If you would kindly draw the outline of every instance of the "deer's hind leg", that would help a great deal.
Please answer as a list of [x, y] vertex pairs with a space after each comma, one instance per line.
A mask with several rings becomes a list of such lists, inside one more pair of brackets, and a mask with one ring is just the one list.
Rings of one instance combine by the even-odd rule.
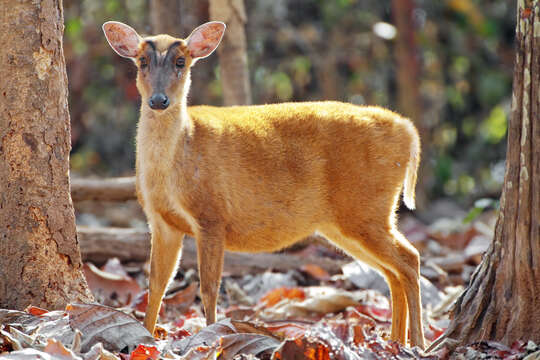
[[398, 342], [405, 344], [407, 340], [407, 327], [408, 305], [405, 292], [402, 285], [401, 281], [396, 277], [392, 271], [383, 268], [381, 270], [389, 285], [391, 297], [392, 311], [392, 322], [391, 339]]
[[407, 299], [409, 314], [410, 339], [413, 346], [418, 346], [424, 350], [424, 337], [422, 321], [422, 307], [420, 289], [420, 259], [418, 251], [412, 245], [399, 231], [392, 229], [391, 232], [392, 237], [395, 241], [395, 247], [393, 248], [397, 256], [400, 261], [393, 262], [386, 265], [401, 281]]
[[390, 287], [392, 303], [392, 333], [391, 338], [403, 344], [407, 342], [407, 314], [409, 319], [411, 345], [424, 348], [419, 281], [419, 256], [417, 250], [398, 232], [386, 226], [377, 226], [373, 223], [356, 228], [349, 223], [347, 226], [328, 234], [334, 243], [355, 258], [381, 271], [384, 275]]

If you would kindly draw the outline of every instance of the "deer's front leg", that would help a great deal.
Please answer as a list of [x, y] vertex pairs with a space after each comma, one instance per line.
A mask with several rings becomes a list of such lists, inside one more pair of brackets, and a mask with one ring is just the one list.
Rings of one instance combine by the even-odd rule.
[[176, 268], [179, 257], [181, 253], [183, 234], [161, 221], [153, 221], [151, 224], [152, 235], [151, 244], [151, 256], [150, 261], [151, 263], [149, 285], [149, 300], [144, 321], [144, 326], [153, 334], [161, 304], [167, 286]]
[[218, 227], [212, 227], [214, 228], [202, 230], [197, 239], [198, 267], [199, 265], [200, 288], [202, 300], [204, 306], [207, 325], [213, 324], [216, 320], [216, 308], [220, 285], [223, 265], [225, 233]]

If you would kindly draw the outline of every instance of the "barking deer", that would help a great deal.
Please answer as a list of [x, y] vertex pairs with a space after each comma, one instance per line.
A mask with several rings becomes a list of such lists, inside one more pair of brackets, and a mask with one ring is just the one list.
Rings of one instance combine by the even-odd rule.
[[402, 191], [405, 204], [413, 210], [415, 203], [414, 191], [420, 157], [420, 138], [412, 122], [391, 111], [376, 107], [366, 107], [336, 102], [312, 102], [233, 107], [187, 106], [191, 67], [199, 60], [210, 55], [220, 42], [226, 27], [222, 22], [208, 22], [198, 27], [185, 39], [162, 35], [141, 38], [130, 26], [117, 22], [107, 22], [102, 26], [108, 42], [119, 55], [133, 60], [138, 67], [137, 84], [142, 100], [136, 142], [136, 178], [138, 198], [148, 219], [152, 236], [149, 303], [144, 322], [147, 329], [153, 332], [164, 293], [179, 260], [184, 234], [190, 234], [196, 239], [202, 300], [208, 325], [216, 322], [216, 306], [225, 250], [255, 252], [280, 250], [317, 231], [353, 257], [379, 270], [387, 280], [391, 291], [392, 315], [391, 339], [406, 344], [409, 326], [410, 345], [424, 347], [419, 280], [419, 253], [397, 229], [395, 214]]

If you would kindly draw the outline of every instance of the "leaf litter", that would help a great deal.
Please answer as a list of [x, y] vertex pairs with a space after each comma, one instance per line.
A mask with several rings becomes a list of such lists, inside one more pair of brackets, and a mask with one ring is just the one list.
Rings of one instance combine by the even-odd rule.
[[[518, 342], [509, 347], [495, 342], [481, 342], [458, 348], [452, 353], [442, 350], [435, 354], [426, 354], [417, 348], [408, 348], [390, 340], [391, 312], [387, 287], [382, 277], [371, 269], [357, 263], [346, 264], [340, 274], [331, 274], [316, 264], [305, 265], [297, 270], [284, 273], [270, 271], [238, 277], [224, 277], [217, 323], [206, 326], [199, 296], [196, 272], [180, 271], [170, 286], [171, 291], [165, 296], [156, 332], [152, 335], [140, 324], [147, 305], [147, 292], [142, 290], [147, 279], [141, 265], [129, 265], [129, 271], [117, 260], [112, 259], [100, 269], [91, 264], [85, 264], [85, 272], [92, 290], [101, 304], [71, 304], [63, 311], [50, 311], [30, 306], [24, 311], [0, 310], [0, 359], [74, 359], [78, 360], [215, 359], [339, 359], [532, 359], [540, 357], [540, 346], [531, 342]], [[425, 277], [422, 281], [425, 335], [429, 343], [441, 335], [448, 323], [448, 310], [470, 276], [467, 269], [474, 267], [489, 231], [474, 222], [467, 225], [441, 222], [431, 228], [419, 224], [415, 219], [408, 218], [405, 234], [423, 254], [422, 272]], [[319, 245], [308, 245], [301, 253], [330, 254], [329, 249], [321, 250]]]

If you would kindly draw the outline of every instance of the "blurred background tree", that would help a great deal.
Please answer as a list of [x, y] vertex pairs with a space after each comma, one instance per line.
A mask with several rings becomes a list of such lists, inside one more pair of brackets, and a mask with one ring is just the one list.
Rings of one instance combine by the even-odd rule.
[[[515, 9], [511, 2], [482, 0], [406, 1], [409, 7], [404, 10], [390, 2], [370, 0], [276, 0], [245, 2], [247, 47], [253, 104], [289, 101], [320, 100], [338, 100], [361, 104], [380, 105], [410, 115], [424, 134], [425, 158], [431, 175], [423, 186], [428, 199], [452, 197], [467, 206], [480, 197], [498, 197], [504, 174], [505, 139], [511, 95]], [[84, 0], [65, 2], [65, 48], [69, 79], [73, 145], [72, 170], [83, 175], [129, 175], [133, 173], [134, 151], [134, 135], [138, 113], [139, 98], [135, 85], [135, 67], [110, 51], [101, 31], [101, 24], [109, 19], [129, 23], [143, 35], [161, 31], [155, 23], [157, 6], [173, 2], [174, 8], [166, 16], [177, 16], [178, 27], [175, 34], [186, 37], [193, 28], [210, 19], [208, 1], [172, 0]], [[194, 70], [190, 104], [223, 104], [223, 93], [217, 55], [198, 63]], [[398, 22], [405, 11], [408, 15], [405, 27]], [[417, 96], [403, 91], [413, 85]], [[403, 39], [414, 44], [416, 49], [401, 44]], [[411, 78], [404, 84], [402, 79], [407, 73]], [[171, 23], [163, 18], [163, 25]]]

